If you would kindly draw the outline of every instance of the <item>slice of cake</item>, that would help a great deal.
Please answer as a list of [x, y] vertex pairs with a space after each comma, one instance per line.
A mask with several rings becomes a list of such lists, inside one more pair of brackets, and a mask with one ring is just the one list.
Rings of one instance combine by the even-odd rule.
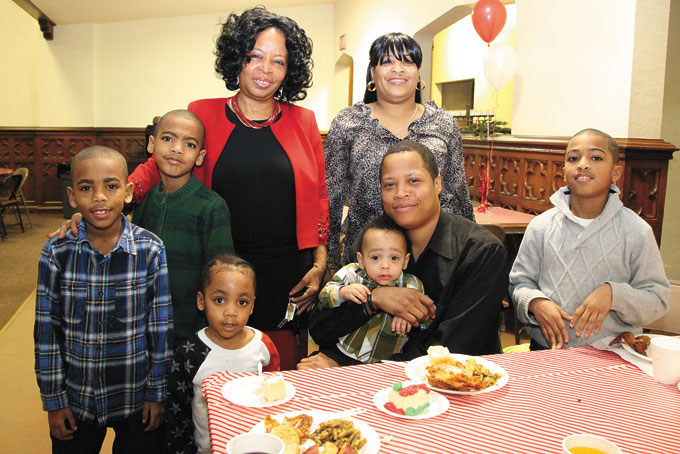
[[429, 407], [430, 389], [424, 384], [417, 384], [405, 386], [401, 383], [395, 383], [389, 392], [388, 397], [388, 401], [384, 405], [386, 409], [392, 412], [408, 416], [415, 416], [421, 414]]
[[447, 347], [443, 346], [430, 346], [427, 351], [429, 360], [431, 365], [437, 365], [435, 364], [445, 363], [451, 358], [450, 353]]
[[263, 386], [263, 392], [265, 401], [270, 402], [280, 400], [285, 398], [287, 394], [286, 384], [281, 374], [274, 374], [268, 376], [264, 379]]

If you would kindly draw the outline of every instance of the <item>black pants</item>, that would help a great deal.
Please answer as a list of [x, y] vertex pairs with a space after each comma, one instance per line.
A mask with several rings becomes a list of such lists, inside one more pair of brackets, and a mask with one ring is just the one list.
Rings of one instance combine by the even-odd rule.
[[548, 350], [551, 348], [545, 347], [533, 339], [531, 339], [530, 344], [530, 351], [537, 351], [544, 350]]
[[164, 452], [164, 431], [163, 426], [151, 432], [143, 432], [147, 424], [142, 424], [142, 411], [119, 421], [110, 423], [105, 427], [99, 427], [95, 424], [76, 420], [78, 429], [73, 433], [73, 440], [63, 441], [52, 437], [52, 454], [98, 454], [106, 436], [107, 426], [114, 428], [115, 436], [112, 450], [113, 454], [138, 454], [155, 453], [160, 454]]

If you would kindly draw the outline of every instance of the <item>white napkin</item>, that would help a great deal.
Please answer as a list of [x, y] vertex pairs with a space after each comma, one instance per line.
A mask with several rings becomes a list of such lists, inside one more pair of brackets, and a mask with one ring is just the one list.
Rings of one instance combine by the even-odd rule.
[[614, 352], [626, 361], [636, 366], [646, 374], [653, 377], [653, 371], [651, 359], [649, 360], [644, 360], [635, 356], [624, 349], [618, 344], [610, 346], [608, 345], [616, 336], [608, 336], [597, 341], [590, 345], [600, 350], [606, 350]]

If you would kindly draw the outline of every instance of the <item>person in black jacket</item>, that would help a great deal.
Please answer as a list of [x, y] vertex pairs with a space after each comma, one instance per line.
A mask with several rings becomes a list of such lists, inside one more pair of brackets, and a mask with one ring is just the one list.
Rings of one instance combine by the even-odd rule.
[[391, 357], [396, 360], [410, 360], [426, 354], [430, 345], [446, 345], [451, 352], [472, 355], [500, 353], [498, 330], [502, 298], [508, 286], [508, 276], [506, 252], [500, 241], [483, 227], [462, 217], [441, 211], [438, 195], [441, 190], [441, 180], [434, 157], [428, 148], [416, 142], [404, 141], [390, 147], [382, 160], [380, 178], [383, 206], [386, 214], [407, 231], [412, 244], [412, 259], [406, 271], [420, 278], [429, 296], [408, 288], [375, 288], [366, 304], [342, 305], [336, 308], [316, 307], [310, 318], [310, 334], [320, 346], [320, 352], [299, 362], [298, 369], [357, 364], [337, 350], [337, 338], [353, 331], [377, 311], [385, 311], [416, 325], [432, 315], [434, 321], [426, 330], [413, 332], [400, 352]]

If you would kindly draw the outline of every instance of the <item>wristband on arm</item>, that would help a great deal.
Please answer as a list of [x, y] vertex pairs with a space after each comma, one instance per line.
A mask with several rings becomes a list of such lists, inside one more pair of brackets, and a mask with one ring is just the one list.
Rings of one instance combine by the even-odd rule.
[[377, 309], [372, 301], [372, 296], [373, 295], [369, 294], [366, 300], [366, 303], [365, 303], [368, 310], [370, 311], [369, 314], [374, 314], [378, 312], [378, 309]]

